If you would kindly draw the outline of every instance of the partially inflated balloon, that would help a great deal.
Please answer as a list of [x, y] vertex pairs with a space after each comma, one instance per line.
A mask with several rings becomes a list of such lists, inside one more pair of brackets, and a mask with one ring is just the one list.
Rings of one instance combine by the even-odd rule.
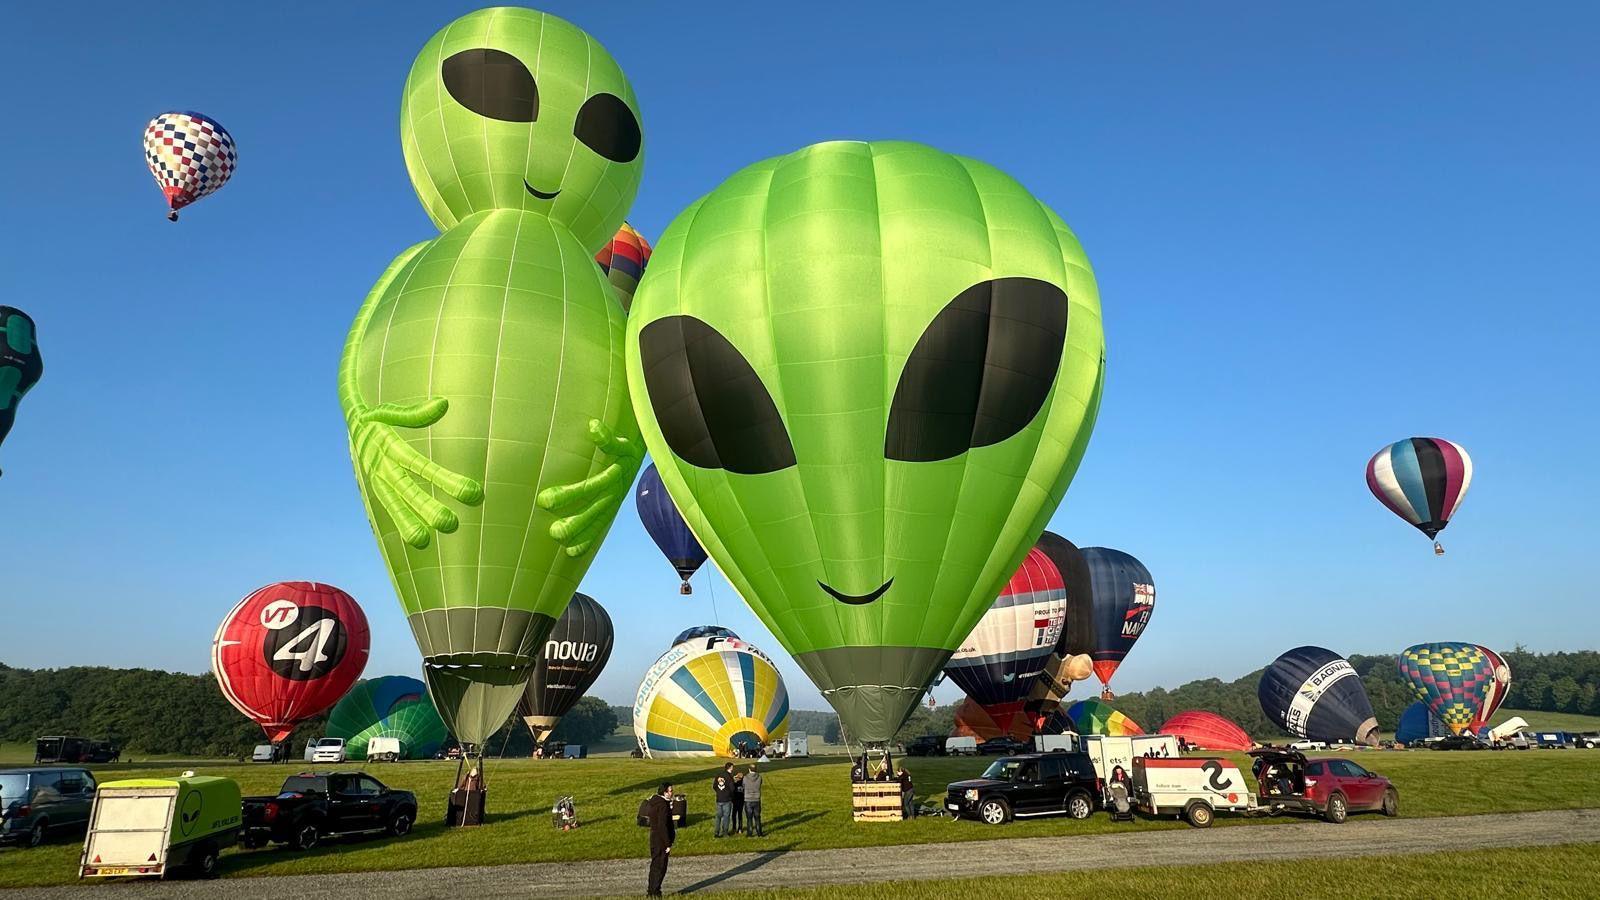
[[[1081, 735], [1133, 736], [1144, 733], [1137, 723], [1101, 699], [1091, 698], [1074, 703], [1060, 713], [1055, 725], [1070, 723], [1071, 730]], [[1056, 727], [1050, 730], [1059, 731], [1063, 729]]]
[[1438, 721], [1429, 710], [1426, 702], [1419, 700], [1408, 706], [1402, 713], [1398, 722], [1395, 734], [1395, 740], [1400, 743], [1409, 745], [1430, 737], [1440, 737], [1450, 734], [1451, 730]]
[[613, 622], [604, 608], [588, 595], [577, 593], [550, 632], [527, 685], [519, 710], [537, 743], [542, 743], [600, 675], [611, 654], [614, 638]]
[[[1073, 635], [1069, 633], [1067, 614], [1064, 618], [1057, 644], [1033, 684], [1027, 701], [1029, 710], [1037, 724], [1057, 710], [1061, 701], [1070, 693], [1072, 682], [1084, 680], [1093, 674], [1093, 660], [1087, 653], [1076, 650]], [[1064, 613], [1074, 608], [1072, 598], [1092, 598], [1092, 583], [1089, 568], [1081, 550], [1071, 542], [1049, 531], [1044, 531], [1036, 543], [1035, 550], [1044, 554], [1061, 577], [1066, 599]], [[1080, 621], [1079, 630], [1088, 627]]]
[[643, 472], [636, 490], [636, 504], [641, 521], [654, 542], [677, 572], [681, 580], [680, 594], [692, 594], [690, 579], [708, 557], [677, 509], [662, 482], [655, 465], [651, 463]]
[[428, 695], [424, 684], [417, 679], [403, 676], [384, 676], [357, 684], [329, 713], [326, 735], [332, 737], [344, 738], [347, 757], [351, 759], [367, 758], [367, 747], [373, 738], [393, 738], [399, 741], [401, 759], [431, 759], [449, 736], [444, 723]]
[[[1393, 512], [1431, 538], [1435, 538], [1449, 523], [1471, 483], [1473, 468], [1471, 459], [1461, 446], [1443, 439], [1418, 437], [1403, 440], [1384, 448], [1372, 457], [1366, 468], [1367, 485], [1374, 496]], [[1443, 549], [1436, 543], [1436, 553]]]
[[1475, 732], [1487, 725], [1489, 720], [1500, 707], [1507, 697], [1512, 676], [1509, 666], [1502, 656], [1486, 647], [1478, 645], [1480, 650], [1490, 662], [1492, 667], [1492, 681], [1484, 707], [1479, 719], [1472, 724], [1471, 729]]
[[979, 705], [1018, 703], [1028, 696], [1038, 675], [1059, 641], [1066, 591], [1060, 574], [1048, 557], [1036, 547], [1030, 551], [995, 601], [945, 666], [945, 675]]
[[0, 305], [0, 444], [4, 443], [14, 424], [17, 409], [23, 397], [42, 377], [43, 367], [34, 322], [26, 313], [12, 307]]
[[1399, 670], [1417, 698], [1428, 705], [1431, 714], [1457, 735], [1488, 719], [1486, 707], [1495, 684], [1496, 664], [1476, 645], [1457, 642], [1435, 642], [1408, 647], [1398, 657]]
[[628, 320], [628, 383], [645, 439], [670, 494], [718, 567], [834, 706], [851, 738], [873, 744], [889, 741], [948, 658], [990, 606], [1060, 502], [1086, 446], [1100, 400], [1104, 346], [1095, 281], [1083, 251], [1065, 223], [1018, 183], [986, 164], [911, 143], [831, 142], [749, 166], [680, 214], [660, 239]]
[[1324, 648], [1305, 646], [1285, 652], [1266, 668], [1258, 685], [1258, 699], [1264, 713], [1291, 734], [1315, 741], [1364, 743], [1376, 746], [1378, 725], [1360, 677], [1349, 661]]
[[758, 748], [787, 733], [789, 726], [789, 703], [786, 688], [772, 660], [758, 649], [734, 637], [703, 637], [675, 644], [650, 668], [641, 684], [633, 711], [634, 731], [641, 751], [648, 757], [731, 756]]
[[344, 696], [360, 676], [369, 656], [370, 634], [366, 616], [350, 595], [330, 585], [307, 582], [274, 583], [251, 593], [234, 606], [220, 624], [212, 643], [212, 669], [224, 696], [236, 709], [260, 725], [274, 744], [287, 739], [297, 723], [320, 714]]
[[982, 741], [1004, 736], [1020, 741], [1026, 741], [1031, 737], [1033, 729], [1031, 718], [1025, 711], [1021, 702], [1014, 701], [1005, 703], [983, 705], [969, 698], [965, 698], [955, 713], [951, 735], [956, 736], [972, 736]]
[[625, 311], [631, 309], [632, 299], [651, 255], [651, 245], [631, 225], [624, 223], [615, 236], [596, 256], [596, 260], [615, 289]]
[[1234, 722], [1216, 713], [1200, 710], [1189, 710], [1174, 715], [1161, 726], [1158, 733], [1178, 736], [1192, 747], [1220, 751], [1245, 751], [1255, 745], [1246, 732]]
[[237, 152], [232, 135], [219, 123], [199, 112], [164, 112], [148, 122], [143, 141], [147, 164], [169, 205], [168, 220], [178, 220], [178, 210], [220, 189], [230, 178], [237, 165]]
[[1150, 572], [1140, 561], [1123, 551], [1108, 548], [1091, 547], [1081, 550], [1092, 580], [1090, 596], [1069, 597], [1065, 630], [1068, 651], [1089, 654], [1094, 662], [1094, 669], [1102, 684], [1107, 684], [1149, 622], [1155, 602], [1155, 585]]

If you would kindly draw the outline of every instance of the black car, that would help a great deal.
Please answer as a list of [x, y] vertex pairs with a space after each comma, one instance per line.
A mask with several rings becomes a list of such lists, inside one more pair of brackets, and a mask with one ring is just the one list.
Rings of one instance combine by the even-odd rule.
[[975, 817], [988, 824], [997, 825], [1015, 818], [1065, 814], [1075, 819], [1087, 819], [1100, 804], [1101, 786], [1088, 753], [1055, 751], [1047, 753], [1007, 756], [992, 763], [981, 778], [952, 783], [947, 786], [946, 809], [957, 817]]
[[1475, 737], [1467, 734], [1457, 734], [1443, 737], [1429, 744], [1430, 749], [1441, 751], [1463, 750], [1468, 751], [1487, 749], [1487, 745]]
[[977, 750], [978, 755], [1014, 755], [1028, 752], [1031, 748], [1029, 744], [1014, 739], [1006, 736], [1001, 736], [978, 743]]
[[938, 735], [921, 735], [910, 742], [904, 749], [907, 756], [945, 756], [945, 739]]
[[357, 772], [323, 774], [305, 773], [289, 776], [276, 796], [243, 797], [243, 820], [242, 841], [247, 848], [261, 847], [268, 842], [285, 843], [302, 850], [312, 848], [325, 836], [385, 831], [392, 835], [404, 835], [410, 831], [417, 813], [417, 800], [412, 792], [390, 789], [370, 775]]

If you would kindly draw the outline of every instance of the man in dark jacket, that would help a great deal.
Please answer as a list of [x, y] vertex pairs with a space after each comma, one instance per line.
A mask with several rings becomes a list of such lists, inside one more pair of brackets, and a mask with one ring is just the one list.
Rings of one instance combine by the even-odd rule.
[[733, 765], [730, 761], [713, 778], [713, 790], [716, 807], [716, 819], [714, 836], [718, 839], [733, 833], [733, 816], [735, 785]]
[[662, 897], [662, 883], [667, 870], [671, 846], [675, 840], [675, 827], [672, 810], [672, 785], [667, 781], [660, 785], [659, 792], [645, 803], [648, 811], [650, 834], [650, 862], [647, 889], [647, 897]]
[[901, 791], [903, 819], [909, 820], [915, 817], [914, 796], [914, 787], [912, 777], [903, 765], [898, 770], [898, 779]]

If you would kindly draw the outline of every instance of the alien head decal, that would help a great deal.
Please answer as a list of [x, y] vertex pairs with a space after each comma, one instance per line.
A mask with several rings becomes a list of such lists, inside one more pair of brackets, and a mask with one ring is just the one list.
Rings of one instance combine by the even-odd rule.
[[856, 740], [887, 741], [948, 657], [990, 605], [1057, 506], [1081, 458], [1098, 408], [1104, 356], [1098, 297], [1088, 261], [1066, 225], [1015, 181], [987, 165], [914, 144], [835, 142], [817, 145], [746, 168], [680, 215], [663, 236], [639, 289], [629, 322], [629, 388], [647, 445], [675, 502], [720, 568], [829, 698]]
[[401, 116], [403, 152], [415, 189], [436, 225], [444, 230], [476, 211], [511, 208], [541, 213], [572, 230], [592, 254], [615, 235], [637, 190], [643, 165], [643, 141], [636, 101], [626, 77], [607, 51], [589, 35], [562, 19], [534, 10], [502, 7], [480, 10], [459, 18], [436, 34], [419, 53], [406, 83]]

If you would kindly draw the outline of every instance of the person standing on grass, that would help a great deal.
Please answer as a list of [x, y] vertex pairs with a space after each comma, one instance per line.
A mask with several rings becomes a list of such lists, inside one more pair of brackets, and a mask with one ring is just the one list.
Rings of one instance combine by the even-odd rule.
[[915, 818], [915, 809], [913, 799], [913, 783], [910, 775], [903, 765], [898, 769], [898, 779], [901, 791], [903, 819], [908, 820]]
[[716, 810], [715, 838], [720, 838], [733, 834], [733, 806], [735, 786], [733, 765], [730, 761], [713, 777], [713, 788]]
[[647, 803], [650, 833], [649, 843], [650, 851], [650, 862], [646, 896], [651, 897], [662, 897], [662, 885], [668, 866], [671, 847], [675, 840], [675, 827], [672, 810], [672, 786], [670, 782], [662, 782], [658, 791]]
[[745, 800], [743, 778], [743, 773], [734, 773], [734, 791], [732, 808], [733, 812], [731, 835], [745, 830]]
[[762, 777], [755, 764], [751, 764], [742, 780], [743, 790], [745, 829], [745, 836], [765, 836], [761, 821], [761, 803]]

